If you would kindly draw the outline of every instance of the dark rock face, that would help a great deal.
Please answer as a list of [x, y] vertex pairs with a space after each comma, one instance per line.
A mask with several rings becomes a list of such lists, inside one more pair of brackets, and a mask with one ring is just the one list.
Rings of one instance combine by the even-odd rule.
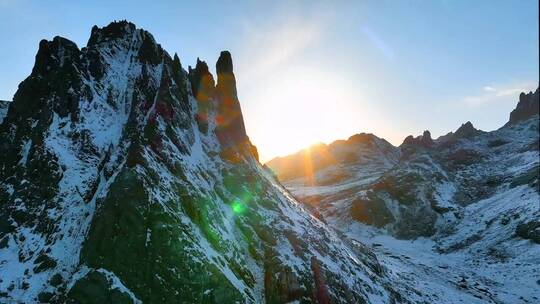
[[540, 101], [540, 95], [538, 87], [535, 92], [524, 93], [522, 92], [519, 97], [519, 101], [515, 109], [510, 113], [510, 117], [507, 125], [515, 124], [520, 121], [523, 121], [535, 115], [539, 115], [540, 107], [539, 109]]
[[107, 275], [101, 272], [96, 271], [92, 271], [76, 283], [69, 291], [68, 298], [70, 299], [68, 303], [113, 303], [126, 304], [133, 303], [132, 299], [130, 295], [117, 289], [111, 289], [110, 287], [113, 283], [111, 278], [107, 277]]
[[414, 136], [410, 135], [408, 135], [404, 140], [402, 144], [402, 146], [405, 145], [412, 145], [416, 142]]
[[196, 66], [192, 69], [189, 65], [189, 74], [188, 76], [190, 81], [193, 94], [198, 100], [203, 101], [208, 101], [213, 95], [213, 90], [215, 86], [215, 82], [212, 75], [209, 71], [208, 65], [203, 61], [202, 61], [197, 58]]
[[519, 224], [516, 228], [516, 235], [517, 235], [522, 238], [531, 240], [531, 241], [535, 243], [540, 244], [540, 221], [532, 221], [528, 222]]
[[216, 110], [215, 120], [209, 123], [215, 124], [215, 131], [222, 148], [221, 156], [228, 161], [233, 162], [237, 162], [239, 158], [238, 153], [249, 155], [258, 160], [258, 154], [255, 146], [251, 144], [245, 130], [240, 104], [237, 96], [236, 85], [231, 54], [227, 51], [222, 51], [216, 64], [217, 78], [217, 84], [215, 84], [212, 76], [209, 71], [206, 63], [197, 59], [197, 63], [195, 69], [189, 68], [189, 78], [191, 82], [193, 91], [200, 105], [196, 118], [201, 131], [205, 131], [208, 127], [209, 122], [208, 117], [210, 112]]
[[218, 84], [219, 82], [219, 75], [222, 74], [222, 75], [229, 74], [233, 74], [233, 66], [232, 59], [231, 55], [229, 51], [222, 51], [216, 63], [216, 71], [218, 75]]
[[425, 145], [432, 145], [433, 143], [433, 141], [431, 137], [431, 133], [427, 130], [423, 132], [422, 139], [422, 143]]
[[212, 102], [212, 99], [214, 95], [215, 87], [215, 81], [207, 66], [206, 62], [201, 61], [197, 57], [197, 62], [194, 69], [189, 66], [189, 71], [188, 76], [192, 93], [197, 100], [199, 105], [198, 111], [196, 115], [196, 119], [201, 132], [206, 133], [208, 129], [209, 120], [209, 115], [214, 109]]
[[[440, 174], [430, 172], [428, 165], [414, 158], [410, 160], [418, 168], [418, 172], [401, 171], [398, 169], [385, 175], [369, 187], [372, 200], [378, 203], [379, 208], [384, 208], [383, 212], [379, 212], [381, 217], [387, 220], [379, 222], [383, 225], [387, 225], [396, 237], [406, 239], [414, 238], [420, 236], [429, 237], [435, 233], [435, 225], [437, 218], [437, 212], [431, 208], [431, 205], [436, 203], [431, 194], [433, 190], [428, 186], [429, 181], [434, 180], [441, 179]], [[393, 208], [399, 210], [399, 216], [394, 219], [385, 204], [391, 205], [397, 203]]]
[[356, 220], [363, 223], [377, 227], [381, 228], [395, 220], [393, 216], [386, 206], [384, 200], [380, 199], [376, 196], [372, 196], [372, 199], [365, 200], [359, 199], [354, 200], [351, 204], [350, 213], [351, 217]]
[[113, 41], [116, 39], [121, 39], [127, 36], [132, 33], [136, 30], [136, 26], [132, 23], [124, 20], [117, 22], [113, 22], [106, 26], [101, 28], [95, 25], [92, 28], [90, 37], [87, 43], [87, 46], [91, 46], [99, 44], [108, 41]]

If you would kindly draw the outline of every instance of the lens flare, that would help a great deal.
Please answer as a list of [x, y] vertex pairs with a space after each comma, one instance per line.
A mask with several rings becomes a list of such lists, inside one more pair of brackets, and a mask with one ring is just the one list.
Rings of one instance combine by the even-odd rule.
[[236, 214], [239, 215], [245, 212], [246, 209], [246, 205], [242, 202], [238, 200], [237, 200], [233, 202], [231, 206], [232, 207], [232, 211]]

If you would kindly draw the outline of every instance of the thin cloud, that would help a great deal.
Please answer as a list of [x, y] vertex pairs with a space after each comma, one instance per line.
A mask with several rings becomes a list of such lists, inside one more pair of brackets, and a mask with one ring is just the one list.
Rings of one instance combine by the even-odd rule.
[[394, 57], [394, 53], [392, 49], [370, 28], [366, 26], [362, 27], [362, 31], [374, 45], [375, 47], [381, 51], [381, 52], [387, 59], [392, 60]]
[[469, 106], [474, 107], [483, 106], [483, 105], [506, 101], [511, 102], [516, 102], [518, 95], [522, 92], [528, 92], [535, 89], [539, 85], [533, 82], [524, 82], [519, 84], [501, 85], [497, 86], [489, 85], [482, 88], [482, 93], [472, 96], [468, 96], [463, 99], [463, 103]]
[[317, 44], [322, 36], [322, 25], [306, 21], [293, 19], [283, 23], [280, 27], [263, 28], [259, 28], [252, 24], [246, 24], [246, 30], [242, 44], [242, 53], [237, 57], [242, 59], [238, 66], [239, 72], [246, 79], [251, 79], [264, 77], [277, 71], [291, 62], [308, 48]]

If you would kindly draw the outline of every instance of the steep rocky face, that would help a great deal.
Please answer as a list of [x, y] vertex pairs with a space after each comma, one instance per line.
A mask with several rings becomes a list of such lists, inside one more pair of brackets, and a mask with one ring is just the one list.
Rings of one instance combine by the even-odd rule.
[[[435, 301], [434, 295], [421, 293], [404, 282], [390, 280], [372, 252], [360, 243], [341, 239], [336, 232], [314, 217], [287, 192], [256, 160], [256, 151], [247, 138], [237, 97], [231, 55], [223, 51], [217, 64], [217, 85], [202, 60], [187, 74], [176, 55], [172, 58], [147, 32], [121, 20], [102, 28], [94, 27], [86, 47], [80, 49], [73, 43], [61, 37], [41, 42], [33, 71], [21, 84], [0, 127], [0, 225], [0, 301], [59, 303], [235, 303], [282, 303], [294, 301], [305, 303], [373, 303]], [[387, 147], [389, 156], [396, 152]]]
[[217, 126], [216, 132], [221, 145], [226, 149], [232, 147], [245, 146], [248, 142], [239, 101], [237, 96], [236, 87], [236, 80], [233, 71], [233, 65], [231, 55], [228, 51], [222, 51], [216, 65], [217, 78], [216, 93], [216, 99], [218, 103], [218, 107], [216, 120]]
[[510, 114], [509, 123], [508, 121], [507, 125], [514, 124], [518, 122], [526, 120], [531, 117], [540, 114], [540, 95], [538, 87], [534, 93], [532, 92], [526, 93], [522, 92], [519, 97], [519, 102], [517, 106]]

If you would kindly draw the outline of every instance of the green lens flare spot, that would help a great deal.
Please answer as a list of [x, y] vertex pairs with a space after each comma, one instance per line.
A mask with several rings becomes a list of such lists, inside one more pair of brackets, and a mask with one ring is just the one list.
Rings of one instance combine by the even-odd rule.
[[232, 209], [235, 214], [242, 214], [246, 209], [246, 207], [242, 202], [238, 201], [234, 201], [232, 205]]

